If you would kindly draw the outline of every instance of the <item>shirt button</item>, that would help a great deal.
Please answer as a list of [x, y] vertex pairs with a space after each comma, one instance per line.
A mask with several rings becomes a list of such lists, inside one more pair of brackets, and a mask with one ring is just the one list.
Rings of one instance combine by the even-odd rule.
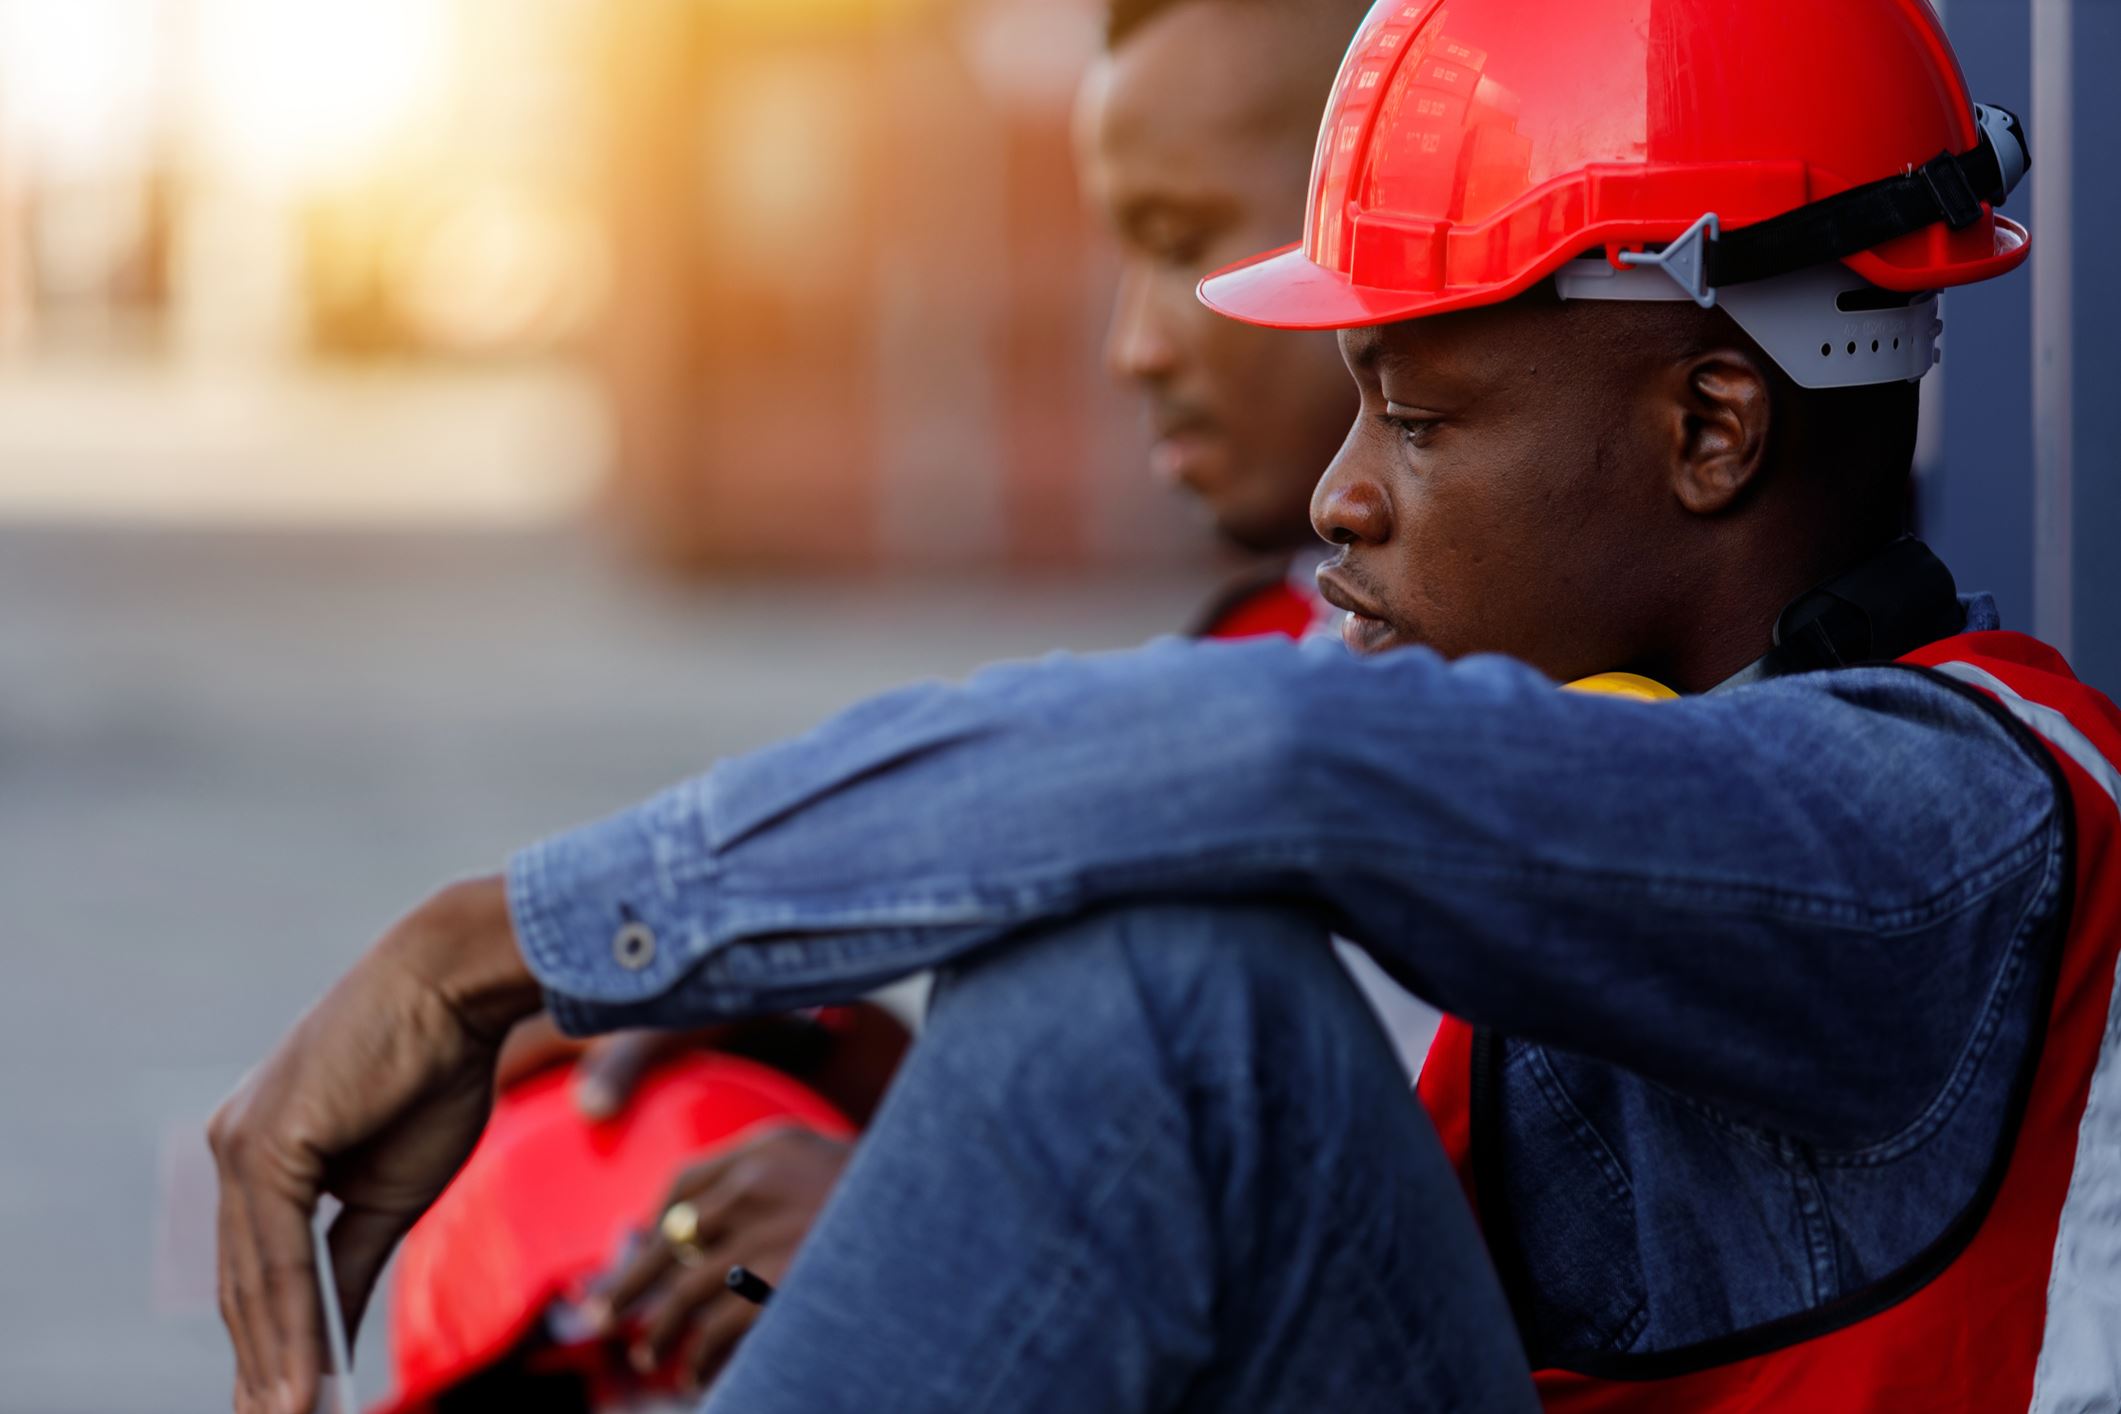
[[643, 923], [637, 921], [626, 924], [615, 933], [612, 943], [612, 954], [618, 965], [629, 971], [640, 971], [652, 964], [656, 953], [656, 939], [653, 930]]

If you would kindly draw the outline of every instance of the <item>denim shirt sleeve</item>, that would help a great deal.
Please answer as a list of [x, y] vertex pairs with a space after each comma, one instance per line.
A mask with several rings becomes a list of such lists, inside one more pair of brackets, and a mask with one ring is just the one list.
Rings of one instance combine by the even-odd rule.
[[1918, 1112], [1964, 1052], [2007, 963], [2059, 905], [2062, 832], [2049, 776], [1986, 711], [1919, 673], [1890, 667], [1811, 675], [1662, 704], [1560, 692], [1534, 671], [1499, 657], [1446, 663], [1423, 649], [1355, 659], [1334, 643], [1161, 641], [1130, 653], [1000, 665], [960, 685], [924, 684], [866, 702], [801, 738], [735, 759], [636, 808], [524, 851], [510, 863], [509, 890], [521, 943], [562, 1025], [577, 1031], [684, 1022], [847, 997], [1044, 920], [1136, 898], [1257, 896], [1306, 902], [1417, 994], [1470, 1021], [1606, 1060], [1795, 1133], [1880, 1133]]

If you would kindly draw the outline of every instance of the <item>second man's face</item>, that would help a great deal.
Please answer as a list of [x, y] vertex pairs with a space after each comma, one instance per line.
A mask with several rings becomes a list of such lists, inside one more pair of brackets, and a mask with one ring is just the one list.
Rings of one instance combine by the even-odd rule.
[[1122, 274], [1107, 345], [1108, 364], [1147, 399], [1154, 474], [1197, 495], [1225, 536], [1256, 549], [1281, 549], [1311, 543], [1310, 493], [1352, 423], [1357, 398], [1331, 336], [1261, 331], [1221, 318], [1198, 303], [1194, 288], [1208, 272], [1299, 236], [1312, 137], [1330, 76], [1298, 47], [1269, 7], [1196, 4], [1176, 6], [1125, 39], [1085, 82], [1077, 135], [1086, 188], [1118, 235]]

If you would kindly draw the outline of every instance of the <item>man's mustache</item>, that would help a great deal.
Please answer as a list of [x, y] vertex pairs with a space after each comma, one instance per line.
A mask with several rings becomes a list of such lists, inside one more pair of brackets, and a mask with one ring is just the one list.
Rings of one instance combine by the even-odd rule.
[[1211, 412], [1197, 404], [1183, 399], [1152, 397], [1148, 402], [1147, 417], [1153, 435], [1159, 439], [1189, 432], [1219, 430], [1219, 422]]

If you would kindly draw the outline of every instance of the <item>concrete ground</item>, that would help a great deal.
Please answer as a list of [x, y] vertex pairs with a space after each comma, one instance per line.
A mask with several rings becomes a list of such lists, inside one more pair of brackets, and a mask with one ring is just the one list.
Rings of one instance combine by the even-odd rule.
[[[922, 675], [960, 673], [992, 657], [1131, 643], [1181, 622], [1201, 580], [672, 587], [627, 576], [576, 539], [544, 535], [227, 534], [0, 528], [0, 1149], [0, 1414], [177, 1414], [226, 1408], [231, 1366], [212, 1305], [210, 1182], [199, 1127], [217, 1099], [382, 925], [444, 877], [497, 866], [512, 846], [636, 798], [723, 755], [791, 733], [859, 695]], [[381, 1348], [362, 1346], [363, 1396], [380, 1393]]]

